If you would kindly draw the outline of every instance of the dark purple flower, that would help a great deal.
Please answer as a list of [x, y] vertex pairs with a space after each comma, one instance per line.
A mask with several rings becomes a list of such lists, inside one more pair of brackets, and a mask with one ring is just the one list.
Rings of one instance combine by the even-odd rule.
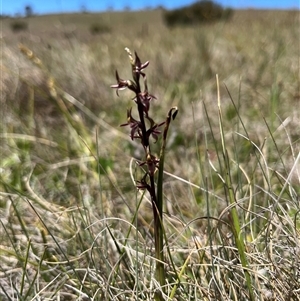
[[117, 84], [115, 85], [111, 85], [111, 88], [113, 88], [117, 89], [116, 93], [119, 97], [118, 91], [120, 90], [123, 90], [127, 88], [135, 92], [137, 91], [137, 88], [133, 81], [129, 80], [124, 80], [120, 78], [117, 71], [116, 70], [116, 74]]
[[148, 154], [146, 159], [146, 163], [148, 168], [148, 172], [150, 176], [153, 176], [159, 165], [159, 159], [157, 159], [154, 155]]
[[119, 126], [125, 126], [129, 125], [131, 129], [131, 133], [130, 136], [133, 141], [135, 137], [136, 138], [141, 138], [140, 127], [141, 123], [132, 117], [131, 110], [132, 112], [132, 108], [131, 108], [127, 110], [127, 123], [126, 123]]
[[152, 99], [156, 99], [156, 97], [150, 94], [149, 94], [147, 90], [145, 90], [145, 91], [138, 94], [134, 99], [135, 102], [137, 103], [141, 103], [143, 106], [143, 110], [147, 117], [150, 107], [150, 103]]
[[151, 135], [154, 139], [155, 144], [156, 143], [158, 139], [158, 135], [162, 133], [161, 132], [158, 128], [165, 124], [165, 121], [158, 124], [154, 122], [154, 120], [149, 116], [145, 116], [150, 123], [150, 127], [149, 128], [146, 132], [147, 140]]
[[147, 172], [140, 181], [136, 181], [136, 187], [139, 189], [143, 190], [147, 189], [149, 192], [151, 189], [150, 185], [146, 182], [146, 178], [148, 174]]
[[147, 165], [148, 171], [147, 175], [148, 173], [151, 176], [153, 176], [156, 170], [158, 169], [159, 165], [159, 159], [157, 158], [153, 155], [148, 153], [147, 156], [146, 161], [141, 162], [137, 165], [142, 166]]
[[143, 64], [142, 65], [141, 61], [136, 52], [135, 53], [135, 60], [132, 66], [133, 77], [136, 83], [139, 82], [140, 75], [142, 75], [144, 78], [146, 74], [141, 71], [146, 68], [149, 64], [149, 61], [148, 61]]

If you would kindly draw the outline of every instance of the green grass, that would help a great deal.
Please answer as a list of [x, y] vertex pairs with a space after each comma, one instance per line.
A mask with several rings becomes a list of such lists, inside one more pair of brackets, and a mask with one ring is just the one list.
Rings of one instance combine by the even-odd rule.
[[[2, 19], [1, 95], [0, 170], [0, 300], [153, 300], [155, 292], [162, 291], [164, 300], [252, 300], [287, 300], [300, 300], [299, 281], [300, 260], [298, 248], [300, 233], [299, 205], [300, 183], [300, 135], [299, 38], [299, 11], [236, 11], [231, 21], [197, 27], [168, 29], [162, 22], [161, 11], [94, 14], [52, 15], [27, 18], [28, 31], [11, 33], [9, 19]], [[132, 94], [126, 91], [117, 98], [109, 86], [115, 83], [115, 69], [124, 79], [131, 78], [125, 47], [136, 50], [142, 61], [151, 61], [147, 71], [148, 90], [158, 98], [152, 102], [151, 110], [156, 122], [164, 121], [171, 106], [178, 106], [179, 112], [169, 130], [164, 161], [163, 203], [166, 285], [162, 290], [155, 276], [154, 226], [150, 195], [136, 189], [134, 182], [143, 175], [135, 160], [143, 160], [143, 148], [130, 139], [128, 129], [118, 125], [126, 123], [126, 110], [133, 105]], [[90, 27], [98, 22], [99, 17], [109, 31], [92, 35]], [[161, 143], [160, 139], [151, 151], [158, 156]], [[19, 43], [25, 44], [22, 54], [18, 47]]]

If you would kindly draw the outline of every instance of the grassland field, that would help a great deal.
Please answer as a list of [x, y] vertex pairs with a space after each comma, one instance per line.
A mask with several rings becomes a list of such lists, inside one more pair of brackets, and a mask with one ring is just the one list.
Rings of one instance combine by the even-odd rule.
[[[137, 52], [142, 61], [151, 61], [146, 71], [150, 94], [155, 96], [150, 108], [157, 123], [162, 122], [171, 106], [177, 106], [180, 112], [170, 127], [165, 165], [165, 228], [177, 272], [184, 270], [186, 260], [191, 260], [181, 278], [183, 289], [177, 292], [172, 300], [249, 300], [231, 236], [228, 197], [224, 188], [222, 157], [222, 131], [225, 138], [230, 165], [230, 173], [252, 274], [256, 300], [300, 300], [300, 203], [300, 11], [267, 11], [247, 10], [235, 11], [230, 20], [204, 25], [168, 28], [163, 21], [162, 10], [149, 11], [46, 15], [21, 19], [28, 24], [27, 30], [12, 32], [11, 25], [19, 19], [7, 18], [1, 20], [1, 45], [0, 202], [0, 300], [90, 300], [151, 300], [151, 242], [152, 214], [151, 205], [146, 194], [137, 211], [137, 205], [142, 197], [135, 187], [133, 179], [141, 177], [141, 172], [134, 161], [142, 158], [142, 148], [130, 139], [128, 129], [119, 125], [126, 122], [126, 110], [134, 105], [130, 91], [119, 91], [119, 98], [110, 86], [116, 83], [115, 70], [124, 79], [131, 78], [130, 65], [125, 47]], [[117, 245], [128, 240], [131, 247], [127, 252], [128, 260], [139, 272], [128, 271], [124, 264], [112, 278], [112, 272], [122, 260]], [[171, 265], [168, 261], [170, 288], [174, 280]], [[223, 262], [231, 260], [234, 267], [230, 270]], [[159, 142], [152, 148], [159, 154]], [[213, 245], [221, 245], [220, 250], [212, 249]], [[138, 210], [137, 221], [132, 218]], [[220, 107], [223, 120], [220, 124]], [[136, 283], [131, 287], [132, 276]], [[96, 26], [98, 33], [91, 32]]]

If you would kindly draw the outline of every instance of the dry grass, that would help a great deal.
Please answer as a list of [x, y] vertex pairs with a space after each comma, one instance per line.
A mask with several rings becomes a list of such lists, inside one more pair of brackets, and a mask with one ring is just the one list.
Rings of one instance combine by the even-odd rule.
[[[136, 50], [143, 61], [150, 60], [147, 72], [150, 91], [158, 98], [153, 103], [157, 121], [163, 120], [168, 109], [176, 104], [180, 111], [171, 129], [167, 148], [165, 184], [165, 228], [173, 266], [167, 256], [167, 294], [175, 300], [250, 300], [232, 229], [231, 210], [225, 178], [229, 171], [233, 190], [253, 287], [257, 300], [300, 300], [299, 282], [300, 260], [299, 250], [300, 138], [299, 130], [300, 118], [299, 54], [300, 14], [296, 11], [269, 12], [265, 11], [238, 11], [230, 22], [192, 28], [165, 28], [159, 11], [118, 13], [43, 16], [26, 19], [29, 31], [11, 34], [9, 19], [2, 20], [1, 92], [0, 233], [0, 300], [138, 300], [151, 300], [154, 290], [159, 288], [154, 278], [152, 220], [149, 200], [137, 192], [132, 181], [137, 171], [131, 157], [140, 158], [142, 152], [129, 138], [125, 129], [118, 126], [126, 121], [126, 110], [131, 104], [131, 94], [124, 92], [118, 99], [108, 86], [115, 82], [114, 73], [117, 68], [122, 78], [129, 78], [127, 56], [123, 50], [126, 46]], [[90, 26], [99, 20], [110, 28], [110, 32], [94, 35], [90, 31]], [[43, 63], [37, 64], [19, 51], [18, 43], [26, 45]], [[223, 130], [229, 162], [227, 169], [221, 140]], [[222, 124], [219, 119], [218, 94], [221, 104]], [[220, 82], [220, 89], [216, 84], [216, 73]]]

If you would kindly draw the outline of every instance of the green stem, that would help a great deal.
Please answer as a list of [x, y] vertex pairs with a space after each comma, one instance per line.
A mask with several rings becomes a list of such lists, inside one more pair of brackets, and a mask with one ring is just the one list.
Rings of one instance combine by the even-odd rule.
[[220, 134], [221, 136], [222, 150], [225, 166], [225, 171], [224, 169], [225, 177], [225, 184], [224, 186], [226, 194], [228, 194], [230, 205], [232, 205], [230, 211], [230, 216], [232, 220], [231, 228], [233, 233], [240, 258], [242, 266], [244, 270], [245, 279], [249, 294], [249, 300], [253, 301], [255, 300], [252, 285], [251, 276], [248, 270], [248, 262], [245, 251], [244, 239], [243, 234], [241, 230], [240, 223], [236, 207], [237, 201], [233, 189], [232, 181], [230, 171], [229, 157], [226, 148], [224, 131], [222, 114], [220, 96], [220, 92], [219, 85], [218, 76], [216, 77], [217, 81], [218, 103], [219, 118]]
[[[156, 267], [156, 275], [162, 287], [165, 285], [165, 273], [164, 264], [163, 241], [164, 234], [163, 223], [163, 180], [164, 164], [165, 154], [167, 135], [169, 127], [171, 120], [171, 118], [175, 119], [178, 109], [174, 107], [170, 109], [170, 110], [167, 116], [164, 130], [163, 135], [161, 150], [160, 152], [159, 167], [157, 183], [157, 188], [156, 201], [154, 204], [156, 208], [154, 208], [154, 214], [155, 236], [155, 245], [157, 262]], [[155, 299], [160, 300], [160, 296]]]

